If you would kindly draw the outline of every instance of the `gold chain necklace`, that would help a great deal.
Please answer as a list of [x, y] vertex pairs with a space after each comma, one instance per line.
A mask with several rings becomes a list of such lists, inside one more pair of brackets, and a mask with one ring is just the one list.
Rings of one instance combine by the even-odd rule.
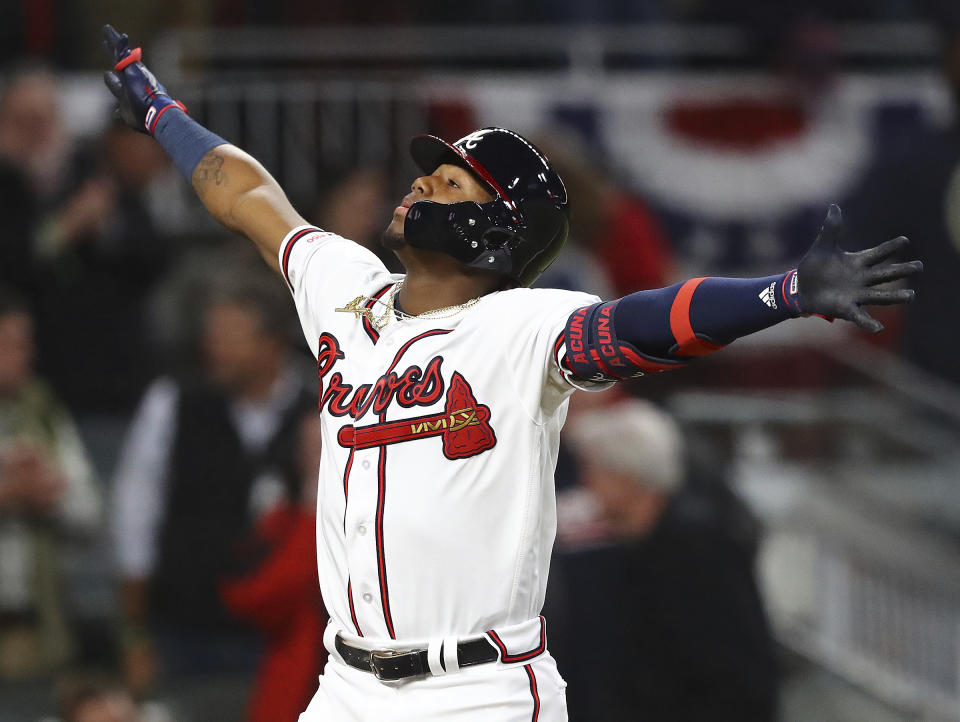
[[396, 283], [389, 296], [387, 303], [387, 311], [384, 315], [383, 325], [386, 325], [390, 316], [394, 314], [401, 319], [442, 319], [454, 316], [461, 312], [474, 306], [481, 300], [480, 297], [476, 297], [459, 304], [426, 311], [419, 314], [409, 314], [395, 307], [395, 300], [405, 281], [402, 280]]
[[[451, 317], [479, 303], [480, 297], [473, 298], [461, 304], [431, 310], [418, 314], [409, 314], [395, 307], [396, 298], [403, 284], [403, 279], [394, 284], [386, 302], [368, 297], [357, 297], [345, 306], [334, 310], [338, 312], [347, 312], [354, 313], [357, 319], [365, 317], [378, 332], [388, 325], [394, 316], [400, 319], [441, 319]], [[363, 304], [370, 301], [385, 305], [384, 313], [375, 316], [372, 308], [365, 308]]]

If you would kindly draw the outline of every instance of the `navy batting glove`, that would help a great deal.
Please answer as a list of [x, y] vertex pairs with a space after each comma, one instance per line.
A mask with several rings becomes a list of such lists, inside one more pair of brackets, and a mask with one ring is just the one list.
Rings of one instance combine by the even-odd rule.
[[104, 73], [105, 84], [120, 103], [115, 114], [130, 127], [144, 133], [153, 134], [160, 116], [172, 107], [176, 107], [185, 112], [185, 106], [169, 96], [166, 90], [141, 61], [142, 48], [129, 49], [127, 34], [119, 34], [110, 24], [103, 27], [104, 36], [103, 45], [113, 64], [113, 69]]
[[831, 205], [819, 234], [813, 245], [801, 261], [797, 269], [798, 289], [802, 313], [847, 320], [872, 333], [880, 332], [884, 326], [863, 310], [862, 305], [889, 305], [907, 303], [915, 297], [913, 289], [874, 289], [876, 285], [901, 279], [923, 270], [922, 262], [893, 263], [888, 259], [908, 245], [908, 238], [901, 236], [869, 249], [853, 253], [843, 251], [840, 246], [843, 230], [842, 214], [838, 205]]

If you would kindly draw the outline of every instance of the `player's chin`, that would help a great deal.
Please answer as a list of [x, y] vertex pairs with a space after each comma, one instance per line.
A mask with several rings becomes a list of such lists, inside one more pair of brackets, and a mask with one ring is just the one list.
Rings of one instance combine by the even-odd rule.
[[398, 224], [395, 219], [384, 231], [381, 235], [380, 241], [382, 246], [389, 250], [395, 251], [407, 245], [403, 231], [403, 225], [402, 221]]

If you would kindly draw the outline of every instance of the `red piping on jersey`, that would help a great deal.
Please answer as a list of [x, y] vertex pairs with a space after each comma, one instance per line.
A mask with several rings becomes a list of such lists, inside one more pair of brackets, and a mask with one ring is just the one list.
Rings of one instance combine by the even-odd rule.
[[557, 340], [554, 345], [553, 357], [555, 363], [562, 373], [563, 372], [572, 374], [573, 372], [568, 359], [565, 355], [561, 361], [559, 354], [561, 349], [565, 343], [565, 332], [561, 332], [558, 336]]
[[[383, 525], [386, 485], [386, 445], [381, 445], [380, 450], [378, 468], [378, 495], [375, 525], [378, 572], [383, 613], [386, 626], [391, 639], [396, 639], [390, 608], [384, 545]], [[384, 375], [390, 375], [402, 356], [415, 342], [431, 336], [450, 333], [453, 329], [432, 329], [416, 336], [406, 342], [397, 352], [392, 362]], [[386, 408], [380, 414], [380, 424], [386, 423]]]
[[290, 283], [288, 268], [290, 255], [294, 244], [307, 235], [314, 232], [322, 232], [320, 228], [310, 227], [301, 230], [294, 234], [288, 241], [283, 254], [281, 265], [281, 270], [289, 288], [293, 293], [293, 287], [291, 281]]
[[386, 446], [380, 446], [378, 472], [378, 493], [376, 517], [376, 542], [378, 561], [378, 570], [381, 598], [385, 623], [391, 639], [396, 639], [389, 602], [389, 595], [385, 563], [383, 531], [383, 523], [385, 500], [385, 482]]
[[[363, 327], [368, 336], [374, 344], [379, 340], [380, 334], [373, 326], [368, 317], [364, 316], [362, 322]], [[372, 309], [375, 304], [393, 284], [389, 284], [373, 295], [364, 305], [364, 308]]]
[[670, 321], [671, 331], [678, 345], [676, 355], [687, 356], [702, 356], [720, 350], [723, 346], [714, 344], [697, 337], [692, 327], [690, 319], [690, 307], [693, 295], [697, 288], [706, 278], [702, 277], [688, 280], [682, 285], [673, 301], [670, 313]]
[[363, 635], [359, 627], [355, 612], [352, 594], [352, 585], [348, 577], [347, 594], [351, 619], [358, 636], [363, 637]]
[[513, 655], [508, 652], [505, 645], [494, 630], [488, 630], [486, 633], [492, 642], [499, 648], [501, 657], [501, 662], [505, 663], [524, 662], [534, 658], [543, 653], [546, 647], [546, 629], [544, 616], [540, 615], [540, 642], [538, 646], [528, 651]]
[[533, 698], [534, 706], [531, 719], [531, 722], [537, 722], [539, 717], [540, 705], [536, 678], [531, 665], [524, 665], [524, 669], [528, 677], [531, 694]]
[[555, 363], [559, 366], [559, 352], [565, 341], [565, 333], [561, 332], [558, 336], [556, 341], [554, 345], [553, 354]]
[[344, 475], [343, 484], [345, 508], [344, 509], [344, 531], [346, 528], [347, 505], [348, 499], [349, 476], [351, 471], [354, 458], [355, 449], [351, 449], [345, 468]]
[[[348, 489], [348, 485], [349, 475], [351, 470], [354, 457], [354, 450], [351, 449], [345, 468], [344, 475], [344, 498], [345, 502], [344, 517], [344, 530], [346, 530], [346, 512]], [[358, 636], [363, 636], [358, 624], [353, 603], [351, 582], [348, 576], [347, 594], [349, 607], [351, 618]]]

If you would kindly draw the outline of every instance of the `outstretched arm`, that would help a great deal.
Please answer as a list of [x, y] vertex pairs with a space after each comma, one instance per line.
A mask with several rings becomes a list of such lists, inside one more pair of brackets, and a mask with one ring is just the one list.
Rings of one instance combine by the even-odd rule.
[[308, 224], [291, 205], [277, 182], [256, 159], [237, 147], [225, 143], [207, 152], [193, 170], [190, 179], [197, 195], [214, 218], [226, 227], [244, 235], [254, 242], [269, 265], [279, 273], [278, 254], [281, 241], [292, 228]]
[[915, 293], [910, 289], [876, 289], [876, 285], [905, 278], [922, 270], [922, 262], [893, 263], [888, 259], [907, 245], [907, 239], [902, 236], [865, 251], [850, 254], [841, 250], [842, 218], [839, 207], [832, 205], [818, 237], [795, 271], [779, 275], [754, 279], [700, 278], [662, 289], [634, 293], [619, 299], [578, 310], [571, 316], [565, 334], [567, 371], [580, 379], [592, 381], [622, 380], [646, 373], [681, 367], [696, 358], [719, 350], [737, 338], [801, 315], [816, 315], [847, 320], [874, 334], [883, 328], [862, 306], [909, 303]]
[[182, 175], [191, 182], [200, 199], [214, 218], [229, 229], [243, 234], [255, 243], [270, 266], [279, 271], [277, 258], [281, 241], [290, 229], [307, 224], [289, 202], [279, 185], [258, 161], [189, 118], [183, 105], [172, 98], [141, 61], [141, 48], [130, 49], [127, 37], [108, 25], [104, 27], [104, 45], [113, 63], [113, 68], [104, 75], [106, 85], [119, 102], [118, 116], [132, 128], [152, 135], [171, 158]]

